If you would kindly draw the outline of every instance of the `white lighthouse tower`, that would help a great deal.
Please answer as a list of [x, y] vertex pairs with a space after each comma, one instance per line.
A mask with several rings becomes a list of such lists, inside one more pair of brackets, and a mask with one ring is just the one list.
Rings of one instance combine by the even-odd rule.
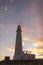
[[22, 34], [21, 26], [19, 24], [17, 27], [17, 31], [15, 32], [17, 32], [16, 36], [16, 40], [15, 49], [14, 60], [21, 60], [22, 56], [22, 37], [21, 32]]

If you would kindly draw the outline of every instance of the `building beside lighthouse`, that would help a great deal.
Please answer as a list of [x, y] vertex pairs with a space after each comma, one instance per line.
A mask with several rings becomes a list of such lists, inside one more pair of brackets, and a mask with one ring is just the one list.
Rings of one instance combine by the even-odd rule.
[[23, 52], [22, 47], [22, 33], [21, 26], [19, 24], [17, 27], [16, 35], [16, 39], [15, 48], [15, 52], [13, 60], [24, 60], [35, 59], [35, 55], [33, 54], [28, 54]]

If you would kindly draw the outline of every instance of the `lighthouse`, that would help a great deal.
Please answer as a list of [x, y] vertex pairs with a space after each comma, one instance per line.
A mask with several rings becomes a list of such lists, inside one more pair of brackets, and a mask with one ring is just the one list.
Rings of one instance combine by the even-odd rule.
[[35, 59], [35, 55], [33, 54], [28, 54], [23, 52], [22, 47], [22, 33], [21, 26], [19, 25], [17, 26], [16, 35], [16, 40], [15, 47], [15, 51], [14, 55], [13, 60], [26, 60]]
[[17, 27], [16, 34], [16, 38], [15, 49], [14, 60], [21, 60], [22, 56], [22, 33], [21, 26], [19, 24]]

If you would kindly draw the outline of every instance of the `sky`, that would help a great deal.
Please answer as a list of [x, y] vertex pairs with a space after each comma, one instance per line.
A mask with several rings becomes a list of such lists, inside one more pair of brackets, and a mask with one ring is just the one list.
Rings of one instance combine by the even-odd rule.
[[26, 51], [28, 53], [35, 54], [36, 58], [43, 58], [43, 0], [0, 0], [0, 60], [3, 60], [5, 56], [10, 56], [11, 60], [13, 58], [15, 49], [16, 35], [17, 26], [20, 24], [22, 29], [22, 45], [23, 51]]

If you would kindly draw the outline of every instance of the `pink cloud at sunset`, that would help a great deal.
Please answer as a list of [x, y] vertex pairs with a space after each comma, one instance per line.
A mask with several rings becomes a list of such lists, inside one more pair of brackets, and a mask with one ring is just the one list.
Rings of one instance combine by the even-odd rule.
[[37, 16], [38, 17], [36, 17], [32, 20], [32, 24], [34, 28], [35, 26], [35, 30], [41, 32], [41, 18]]
[[30, 41], [34, 42], [36, 40], [34, 40], [30, 37], [26, 35], [24, 35], [23, 40], [24, 41]]
[[30, 13], [32, 14], [36, 14], [37, 13], [39, 8], [37, 3], [35, 2], [34, 1], [30, 7]]
[[1, 28], [5, 27], [5, 25], [1, 23], [0, 22], [0, 26]]
[[40, 38], [39, 40], [33, 43], [33, 46], [38, 47], [43, 46], [43, 38]]
[[[24, 50], [24, 53], [28, 52], [26, 53], [28, 54], [35, 54], [35, 57], [38, 58], [43, 58], [43, 49], [32, 49], [30, 50]], [[12, 52], [13, 54], [15, 50], [14, 48], [13, 48], [8, 48], [8, 51]]]
[[15, 48], [10, 47], [9, 49], [8, 47], [8, 51], [13, 52], [15, 51]]
[[38, 15], [40, 13], [39, 9], [40, 11], [40, 7], [36, 1], [33, 1], [35, 2], [31, 2], [33, 3], [28, 7], [25, 9], [24, 10], [23, 12], [22, 10], [22, 15], [28, 17], [29, 15], [29, 17]]

